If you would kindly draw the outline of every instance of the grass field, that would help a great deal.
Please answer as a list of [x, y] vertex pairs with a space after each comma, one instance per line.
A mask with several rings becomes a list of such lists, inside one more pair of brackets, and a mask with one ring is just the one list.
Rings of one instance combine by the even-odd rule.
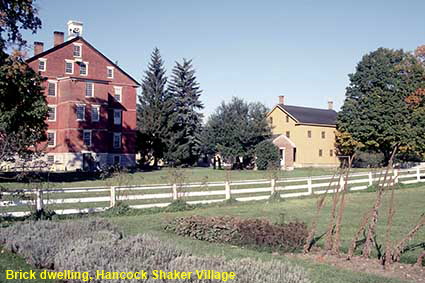
[[[244, 203], [215, 207], [199, 208], [191, 211], [116, 217], [110, 218], [126, 234], [150, 233], [164, 240], [172, 241], [176, 246], [188, 249], [195, 255], [211, 255], [224, 256], [228, 258], [238, 258], [249, 257], [264, 260], [276, 259], [289, 260], [306, 268], [313, 282], [350, 282], [363, 283], [388, 282], [393, 283], [406, 281], [390, 279], [362, 273], [358, 273], [339, 269], [330, 265], [313, 263], [298, 259], [289, 258], [283, 255], [274, 255], [264, 252], [221, 244], [213, 244], [189, 239], [166, 233], [162, 229], [164, 223], [176, 217], [195, 214], [208, 216], [223, 215], [228, 215], [244, 217], [264, 217], [276, 222], [283, 218], [287, 221], [293, 219], [304, 220], [309, 225], [315, 213], [316, 198], [301, 198], [299, 199], [289, 199], [285, 201], [276, 203], [258, 202]], [[396, 212], [392, 236], [393, 240], [399, 239], [405, 235], [416, 222], [420, 214], [425, 212], [423, 203], [425, 199], [425, 186], [420, 187], [396, 190]], [[347, 202], [342, 229], [342, 248], [345, 252], [358, 226], [364, 211], [372, 206], [375, 196], [375, 192], [363, 192], [347, 194]], [[3, 270], [10, 268], [17, 269], [30, 269], [19, 257], [3, 252], [0, 256], [0, 275], [4, 279]], [[378, 235], [384, 235], [387, 210], [387, 200], [384, 200], [380, 213], [381, 217], [378, 223]], [[323, 232], [327, 226], [328, 217], [330, 210], [330, 204], [328, 200], [318, 224], [318, 231]], [[402, 261], [410, 263], [416, 259], [417, 253], [412, 253], [402, 257]], [[412, 242], [425, 241], [425, 230], [421, 230]], [[384, 239], [380, 236], [378, 240], [381, 244]], [[39, 283], [47, 281], [31, 281]]]
[[[128, 234], [151, 233], [163, 239], [173, 241], [177, 245], [191, 250], [194, 254], [203, 255], [217, 255], [229, 258], [240, 257], [251, 257], [266, 260], [277, 257], [268, 253], [225, 245], [218, 245], [184, 238], [163, 232], [162, 227], [163, 223], [175, 217], [194, 214], [203, 215], [230, 215], [244, 217], [264, 217], [277, 222], [283, 217], [287, 220], [298, 219], [305, 221], [309, 224], [315, 212], [315, 198], [305, 198], [303, 199], [293, 199], [278, 203], [268, 203], [264, 202], [237, 204], [228, 206], [208, 208], [176, 213], [166, 213], [140, 216], [111, 218], [111, 220], [124, 230]], [[392, 236], [393, 240], [399, 239], [405, 235], [417, 221], [420, 214], [424, 212], [425, 187], [413, 189], [402, 189], [396, 191], [396, 204], [397, 204]], [[314, 282], [403, 282], [397, 280], [383, 279], [376, 276], [351, 272], [344, 270], [340, 270], [332, 266], [309, 263], [301, 260], [291, 260], [308, 268]], [[345, 252], [358, 226], [363, 213], [367, 209], [371, 207], [376, 193], [354, 193], [347, 196], [347, 203], [342, 230], [342, 248]], [[378, 235], [385, 235], [387, 201], [384, 201], [381, 211], [381, 217], [378, 223]], [[327, 224], [330, 207], [328, 202], [324, 209], [318, 224], [318, 231], [323, 232]], [[415, 261], [417, 253], [412, 253], [402, 257], [402, 261], [411, 263]], [[417, 235], [414, 242], [425, 241], [425, 230], [421, 230]], [[380, 236], [377, 240], [382, 243], [384, 239]], [[284, 259], [284, 255], [278, 257]]]
[[[173, 178], [172, 174], [179, 174], [184, 182], [205, 182], [224, 181], [229, 177], [231, 181], [262, 179], [270, 179], [270, 172], [253, 170], [215, 170], [208, 168], [192, 168], [175, 170], [175, 169], [164, 168], [160, 170], [145, 172], [126, 173], [125, 176], [108, 178], [103, 180], [99, 179], [82, 180], [87, 178], [79, 177], [77, 172], [71, 176], [64, 173], [62, 179], [60, 173], [55, 173], [54, 181], [49, 182], [49, 187], [53, 188], [72, 187], [89, 187], [115, 185], [119, 185], [123, 177], [126, 185], [158, 184], [171, 183]], [[304, 177], [310, 176], [331, 175], [335, 172], [335, 169], [329, 168], [300, 168], [290, 171], [278, 171], [279, 178]], [[0, 182], [0, 187], [6, 189], [21, 188], [25, 188], [26, 184], [18, 182]], [[363, 171], [366, 169], [353, 169], [353, 171]]]

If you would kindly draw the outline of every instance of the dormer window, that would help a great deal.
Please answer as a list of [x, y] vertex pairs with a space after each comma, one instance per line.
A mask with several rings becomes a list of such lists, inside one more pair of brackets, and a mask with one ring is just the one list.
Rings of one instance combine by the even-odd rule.
[[73, 56], [76, 57], [81, 57], [82, 55], [82, 45], [78, 43], [74, 43], [73, 48]]
[[42, 58], [39, 59], [38, 70], [41, 71], [46, 71], [46, 59]]
[[112, 67], [108, 66], [107, 69], [107, 78], [114, 78], [114, 67]]
[[88, 62], [81, 62], [80, 65], [80, 75], [82, 75], [86, 76], [88, 73]]

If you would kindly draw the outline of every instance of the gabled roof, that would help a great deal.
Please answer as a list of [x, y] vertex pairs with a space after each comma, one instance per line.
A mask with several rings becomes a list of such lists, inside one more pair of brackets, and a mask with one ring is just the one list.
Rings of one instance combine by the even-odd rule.
[[103, 54], [98, 50], [82, 37], [80, 36], [76, 36], [78, 37], [73, 38], [53, 47], [34, 56], [26, 60], [27, 64], [35, 60], [53, 52], [76, 41], [79, 40], [83, 41], [83, 42], [97, 53], [106, 60], [113, 66], [123, 73], [137, 85], [140, 86], [140, 83], [138, 82], [131, 76], [122, 69]]
[[298, 122], [304, 124], [315, 124], [332, 125], [336, 125], [337, 112], [333, 110], [313, 108], [296, 106], [280, 104], [276, 105], [294, 118]]

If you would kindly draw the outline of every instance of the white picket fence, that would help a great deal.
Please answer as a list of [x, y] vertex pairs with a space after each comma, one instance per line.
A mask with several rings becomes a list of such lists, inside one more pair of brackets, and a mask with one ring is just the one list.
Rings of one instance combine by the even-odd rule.
[[[311, 177], [278, 179], [266, 180], [268, 179], [242, 181], [177, 184], [165, 184], [134, 186], [86, 187], [64, 188], [55, 188], [34, 191], [30, 190], [9, 190], [2, 193], [2, 199], [0, 199], [0, 216], [23, 216], [29, 214], [32, 210], [47, 207], [59, 214], [66, 214], [100, 212], [116, 205], [118, 201], [126, 203], [131, 207], [136, 209], [168, 206], [173, 200], [184, 199], [187, 203], [192, 204], [221, 202], [233, 198], [240, 201], [267, 200], [271, 194], [278, 192], [282, 198], [317, 195], [325, 193], [333, 176], [317, 176]], [[348, 178], [349, 191], [365, 190], [379, 179], [382, 172], [351, 173]], [[425, 169], [415, 168], [413, 169], [392, 170], [391, 175], [395, 183], [409, 184], [423, 182], [421, 178], [424, 174]], [[333, 187], [339, 183], [341, 187], [345, 183], [344, 176], [337, 176], [332, 182]], [[20, 195], [26, 195], [25, 199], [14, 197], [20, 191]], [[329, 193], [333, 193], [332, 189]]]

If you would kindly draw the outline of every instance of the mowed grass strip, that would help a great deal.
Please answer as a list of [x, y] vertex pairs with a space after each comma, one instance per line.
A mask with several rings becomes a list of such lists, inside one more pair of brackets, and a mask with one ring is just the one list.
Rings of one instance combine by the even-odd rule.
[[[63, 173], [64, 182], [49, 182], [49, 188], [87, 187], [107, 186], [116, 185], [138, 185], [161, 184], [169, 184], [174, 182], [172, 175], [176, 169], [165, 168], [148, 172], [124, 173], [126, 177], [114, 177], [96, 180], [78, 180], [66, 181], [66, 173]], [[196, 182], [211, 182], [224, 181], [228, 179], [231, 181], [242, 181], [247, 180], [270, 179], [273, 173], [267, 171], [251, 170], [216, 170], [209, 168], [185, 168], [183, 169], [178, 169], [178, 174], [182, 176], [183, 183]], [[328, 175], [333, 175], [336, 169], [328, 168], [300, 168], [290, 171], [278, 171], [277, 176], [279, 179], [284, 178], [289, 178]], [[0, 187], [6, 190], [11, 189], [23, 189], [28, 188], [28, 184], [17, 182], [1, 182]], [[366, 169], [352, 169], [358, 172], [362, 172]], [[61, 173], [53, 173], [60, 175], [55, 179], [61, 179], [60, 176]]]
[[[286, 221], [296, 219], [304, 221], [309, 225], [312, 219], [316, 214], [316, 205], [317, 197], [302, 198], [296, 199], [287, 199], [283, 202], [270, 202], [266, 201], [239, 203], [232, 205], [196, 209], [191, 211], [174, 213], [165, 213], [153, 216], [146, 215], [114, 218], [113, 221], [123, 228], [127, 233], [154, 232], [166, 236], [162, 231], [162, 222], [168, 219], [180, 216], [197, 214], [208, 216], [227, 215], [245, 217], [264, 217], [269, 219], [274, 222], [279, 222], [283, 217]], [[397, 241], [404, 237], [417, 222], [421, 214], [425, 212], [425, 207], [422, 205], [425, 198], [425, 187], [416, 188], [400, 189], [395, 191], [395, 213], [391, 236], [392, 241]], [[363, 192], [361, 193], [351, 193], [347, 195], [341, 233], [342, 245], [342, 251], [347, 251], [353, 237], [359, 226], [363, 214], [373, 206], [376, 194], [375, 192]], [[378, 242], [382, 244], [385, 242], [385, 233], [389, 194], [386, 194], [380, 211], [380, 217], [377, 228]], [[331, 209], [331, 197], [328, 197], [324, 208], [318, 221], [318, 234], [325, 232], [329, 222], [329, 217]], [[413, 263], [417, 258], [419, 251], [415, 251], [402, 256], [402, 262]], [[425, 237], [425, 231], [423, 228], [410, 243], [424, 241]], [[318, 245], [323, 245], [322, 240]], [[142, 228], [142, 226], [149, 229]]]

